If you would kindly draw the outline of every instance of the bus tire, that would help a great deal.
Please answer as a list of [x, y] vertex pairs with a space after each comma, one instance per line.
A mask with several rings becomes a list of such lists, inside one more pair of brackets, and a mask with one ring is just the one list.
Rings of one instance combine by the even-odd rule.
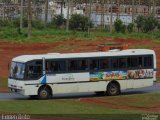
[[108, 84], [107, 89], [107, 95], [112, 96], [119, 95], [120, 93], [120, 87], [118, 83], [116, 82], [112, 82]]
[[46, 86], [44, 86], [40, 88], [38, 92], [38, 98], [41, 100], [45, 100], [51, 98], [52, 96], [51, 90]]

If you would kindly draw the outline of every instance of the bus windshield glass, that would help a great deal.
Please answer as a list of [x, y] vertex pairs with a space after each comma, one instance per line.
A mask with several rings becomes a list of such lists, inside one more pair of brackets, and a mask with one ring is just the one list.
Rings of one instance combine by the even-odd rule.
[[10, 73], [10, 77], [16, 79], [24, 79], [24, 75], [25, 71], [24, 73], [25, 69], [25, 64], [24, 63], [12, 62], [11, 65]]

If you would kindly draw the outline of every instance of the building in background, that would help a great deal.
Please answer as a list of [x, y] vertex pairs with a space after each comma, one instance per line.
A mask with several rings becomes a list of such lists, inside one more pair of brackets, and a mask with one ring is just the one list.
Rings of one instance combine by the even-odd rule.
[[[66, 19], [67, 17], [67, 12], [68, 6], [67, 2], [69, 1], [70, 6], [69, 10], [69, 14], [81, 14], [85, 16], [90, 16], [90, 18], [96, 27], [97, 26], [105, 26], [111, 24], [111, 19], [113, 24], [117, 18], [118, 18], [122, 20], [124, 24], [128, 25], [127, 24], [132, 22], [136, 17], [137, 16], [142, 15], [146, 16], [153, 15], [158, 19], [160, 19], [160, 0], [48, 0], [48, 16], [47, 18], [50, 22], [54, 15], [61, 14], [63, 14]], [[11, 20], [16, 18], [20, 16], [21, 2], [21, 0], [0, 0], [0, 19], [5, 20]], [[32, 7], [33, 19], [37, 19], [44, 20], [45, 18], [45, 14], [46, 0], [32, 0]], [[24, 2], [23, 6], [24, 12], [24, 16], [28, 15], [27, 14], [27, 0], [23, 0]]]

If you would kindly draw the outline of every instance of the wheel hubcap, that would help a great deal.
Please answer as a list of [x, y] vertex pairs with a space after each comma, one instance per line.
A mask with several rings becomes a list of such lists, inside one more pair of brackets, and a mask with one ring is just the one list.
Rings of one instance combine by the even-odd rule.
[[47, 93], [44, 89], [41, 93], [41, 95], [43, 98], [47, 97]]
[[115, 92], [116, 94], [117, 90], [116, 86], [112, 85], [110, 89], [110, 92], [114, 94]]

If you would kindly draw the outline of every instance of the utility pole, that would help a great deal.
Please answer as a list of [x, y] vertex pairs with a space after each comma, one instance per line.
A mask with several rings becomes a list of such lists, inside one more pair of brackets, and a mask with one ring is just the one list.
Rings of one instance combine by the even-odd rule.
[[134, 16], [135, 18], [135, 0], [132, 0], [132, 23], [134, 23], [134, 18], [135, 20]]
[[108, 15], [109, 11], [109, 1], [107, 0], [106, 2], [106, 6], [105, 4], [106, 11], [107, 21], [106, 20], [107, 27], [108, 29], [109, 20], [108, 22], [108, 17], [109, 13]]
[[74, 11], [74, 9], [73, 2], [75, 1], [71, 0], [70, 1], [70, 14], [72, 15]]
[[155, 2], [157, 1], [153, 0], [152, 0], [153, 4], [153, 9], [152, 13], [155, 18], [155, 7], [156, 3]]
[[111, 4], [110, 2], [111, 7], [109, 8], [111, 8], [110, 13], [110, 32], [112, 32], [113, 27], [112, 23], [113, 25], [113, 18], [112, 20], [113, 16], [113, 9], [112, 11], [113, 7], [113, 0], [111, 0]]
[[88, 34], [90, 34], [90, 27], [91, 15], [91, 10], [92, 4], [92, 0], [89, 0], [89, 8], [88, 21]]
[[105, 28], [104, 20], [104, 16], [105, 4], [104, 5], [105, 1], [103, 0], [101, 0], [101, 12], [100, 10], [101, 14], [101, 29], [104, 28]]
[[70, 11], [69, 13], [70, 7], [70, 0], [67, 0], [67, 7], [68, 5], [67, 12], [67, 17], [66, 30], [68, 33], [69, 29], [69, 15]]
[[120, 19], [120, 0], [117, 0], [117, 6], [116, 10], [117, 14], [117, 19]]
[[103, 0], [103, 27], [105, 30], [105, 11], [106, 5], [105, 7], [106, 2], [107, 1]]
[[20, 30], [22, 30], [23, 26], [23, 10], [24, 0], [21, 0], [20, 15]]
[[48, 19], [48, 0], [45, 0], [45, 27], [46, 27]]
[[151, 15], [152, 14], [151, 9], [152, 4], [151, 6], [151, 0], [148, 0], [148, 8], [149, 12], [148, 10], [148, 15]]
[[5, 20], [5, 7], [3, 5], [3, 20]]
[[63, 8], [64, 0], [61, 0], [61, 17], [63, 14]]
[[32, 19], [32, 11], [31, 4], [31, 0], [28, 0], [28, 38], [30, 38], [32, 33], [32, 23], [31, 25]]

